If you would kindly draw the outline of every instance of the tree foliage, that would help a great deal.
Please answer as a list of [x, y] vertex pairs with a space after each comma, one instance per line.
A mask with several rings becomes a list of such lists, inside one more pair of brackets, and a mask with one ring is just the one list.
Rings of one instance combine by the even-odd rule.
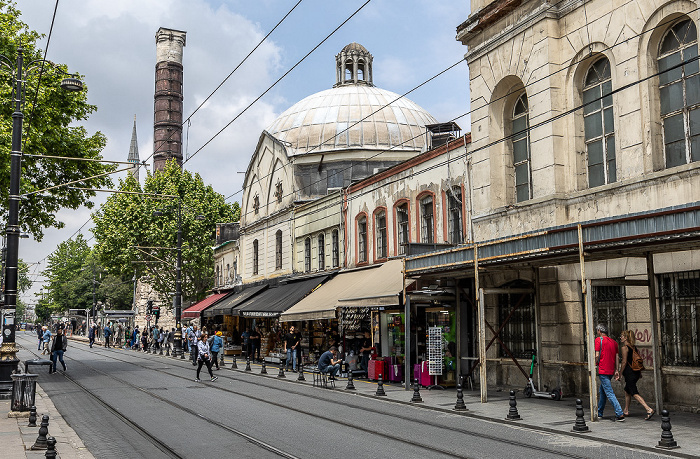
[[[97, 108], [87, 103], [87, 88], [80, 92], [66, 92], [59, 87], [67, 71], [67, 66], [47, 63], [28, 73], [24, 107], [23, 154], [57, 156], [79, 158], [101, 159], [101, 152], [106, 144], [106, 137], [100, 132], [89, 135], [84, 127], [69, 124], [85, 120]], [[74, 186], [89, 188], [97, 188], [112, 185], [108, 175], [88, 180], [83, 179], [117, 169], [112, 165], [106, 165], [96, 162], [33, 158], [26, 156], [22, 160], [21, 192], [25, 194], [78, 180], [85, 180]], [[83, 205], [91, 208], [94, 204], [91, 200], [95, 193], [89, 191], [60, 187], [49, 191], [28, 195], [20, 204], [20, 222], [22, 230], [31, 233], [36, 240], [41, 240], [44, 228], [53, 227], [61, 228], [65, 224], [56, 218], [57, 211], [64, 207], [75, 209]], [[17, 54], [21, 44], [25, 59], [25, 68], [32, 67], [31, 62], [42, 59], [42, 51], [35, 46], [41, 36], [20, 20], [20, 13], [14, 1], [0, 0], [0, 54], [8, 58], [14, 72]], [[14, 81], [9, 68], [0, 65], [0, 212], [6, 212], [7, 208], [10, 174], [9, 169], [12, 138], [12, 114], [15, 109], [12, 99]]]
[[[97, 241], [95, 248], [101, 262], [110, 274], [123, 277], [134, 275], [147, 280], [167, 305], [175, 289], [178, 204], [180, 206], [182, 237], [182, 283], [183, 301], [200, 299], [213, 284], [213, 242], [216, 223], [238, 221], [240, 214], [239, 203], [229, 204], [225, 202], [224, 197], [205, 184], [200, 176], [181, 169], [175, 162], [168, 161], [163, 171], [148, 175], [143, 188], [131, 177], [121, 182], [120, 189], [124, 191], [153, 194], [149, 196], [134, 194], [114, 194], [93, 216], [94, 224], [93, 232]], [[163, 215], [153, 215], [157, 211]]]

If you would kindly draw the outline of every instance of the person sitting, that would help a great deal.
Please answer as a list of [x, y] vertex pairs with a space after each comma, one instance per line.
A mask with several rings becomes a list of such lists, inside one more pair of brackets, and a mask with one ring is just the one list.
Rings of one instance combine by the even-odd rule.
[[335, 346], [331, 346], [329, 350], [323, 353], [319, 359], [318, 363], [318, 367], [321, 373], [325, 373], [330, 375], [331, 380], [335, 379], [336, 376], [340, 369], [342, 359], [337, 358], [338, 354], [338, 350]]

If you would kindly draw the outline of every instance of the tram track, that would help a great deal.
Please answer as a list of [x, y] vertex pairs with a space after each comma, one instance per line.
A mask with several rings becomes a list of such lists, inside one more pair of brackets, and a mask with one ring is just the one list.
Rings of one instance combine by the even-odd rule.
[[[588, 457], [556, 449], [548, 448], [519, 441], [495, 436], [482, 432], [475, 432], [468, 429], [449, 426], [434, 426], [437, 428], [509, 445], [569, 458], [584, 459]], [[334, 400], [321, 396], [314, 396], [315, 399], [343, 406], [349, 409], [359, 409], [365, 412], [370, 412], [382, 416], [387, 416], [404, 421], [421, 425], [425, 424], [414, 417], [397, 414], [390, 415], [383, 411], [366, 407], [360, 408], [351, 403]], [[287, 404], [275, 402], [268, 399], [249, 394], [245, 394], [217, 385], [208, 385], [207, 387], [223, 392], [246, 397], [253, 400], [301, 414], [310, 414]], [[92, 350], [84, 351], [103, 357], [108, 357], [121, 362], [137, 366], [144, 369], [158, 372], [191, 382], [191, 378], [161, 369], [155, 369], [151, 367]], [[410, 442], [415, 446], [434, 452], [454, 457], [466, 457], [468, 456], [457, 455], [452, 451], [424, 444], [415, 443], [415, 439], [408, 439], [383, 433], [382, 437], [389, 438], [401, 442]], [[187, 410], [187, 408], [182, 407], [152, 392], [81, 362], [95, 372], [114, 378], [127, 385], [167, 403], [174, 407]], [[316, 415], [316, 417], [342, 426], [362, 430], [369, 434], [376, 435], [376, 430], [363, 427], [348, 423], [333, 417]], [[261, 386], [273, 390], [279, 390], [278, 386], [253, 382], [219, 373], [220, 379], [235, 381], [255, 386]], [[310, 396], [308, 392], [284, 389], [286, 394], [306, 397]], [[176, 364], [180, 362], [190, 366], [189, 360], [172, 359], [167, 362]], [[138, 359], [147, 362], [151, 363], [155, 360], [137, 355]], [[199, 417], [210, 421], [198, 413], [191, 412]], [[271, 377], [262, 377], [264, 381]], [[528, 427], [519, 427], [524, 430]], [[176, 365], [180, 368], [184, 365]], [[219, 425], [216, 421], [212, 423]], [[483, 420], [487, 422], [494, 422], [487, 420]]]

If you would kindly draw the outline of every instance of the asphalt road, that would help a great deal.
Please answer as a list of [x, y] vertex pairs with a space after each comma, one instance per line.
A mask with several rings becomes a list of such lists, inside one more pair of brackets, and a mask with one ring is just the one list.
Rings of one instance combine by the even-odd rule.
[[[40, 384], [64, 418], [77, 433], [95, 457], [106, 458], [125, 456], [132, 458], [191, 457], [276, 457], [319, 458], [340, 457], [359, 458], [382, 457], [421, 458], [461, 457], [476, 458], [558, 458], [565, 457], [598, 458], [646, 458], [667, 456], [596, 442], [595, 438], [581, 438], [542, 432], [514, 425], [492, 422], [359, 396], [342, 391], [332, 391], [224, 369], [214, 372], [220, 379], [210, 383], [203, 370], [203, 383], [194, 383], [195, 369], [187, 360], [178, 360], [130, 351], [99, 348], [70, 340], [65, 357], [68, 368], [66, 374], [47, 375], [45, 367], [38, 371]], [[35, 357], [36, 340], [33, 334], [17, 333], [17, 342], [22, 348], [18, 356], [22, 360]]]

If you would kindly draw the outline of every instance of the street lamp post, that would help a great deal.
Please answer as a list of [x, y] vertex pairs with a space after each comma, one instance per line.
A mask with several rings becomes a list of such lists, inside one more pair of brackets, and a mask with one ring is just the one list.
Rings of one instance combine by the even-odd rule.
[[[16, 356], [17, 349], [15, 342], [15, 316], [17, 300], [18, 270], [18, 253], [20, 233], [19, 214], [21, 165], [22, 157], [22, 137], [23, 115], [22, 111], [24, 100], [26, 80], [30, 72], [38, 68], [39, 64], [51, 62], [43, 60], [31, 61], [25, 68], [23, 50], [19, 47], [14, 68], [12, 61], [4, 56], [0, 56], [0, 67], [4, 66], [9, 69], [11, 74], [14, 79], [13, 92], [14, 111], [12, 115], [12, 139], [10, 159], [10, 181], [7, 225], [5, 230], [7, 241], [4, 294], [5, 303], [2, 313], [2, 328], [3, 342], [0, 348], [0, 397], [7, 397], [12, 390], [11, 373], [16, 372], [19, 361]], [[82, 83], [76, 78], [65, 78], [60, 85], [63, 89], [71, 91], [78, 91], [82, 89]]]

